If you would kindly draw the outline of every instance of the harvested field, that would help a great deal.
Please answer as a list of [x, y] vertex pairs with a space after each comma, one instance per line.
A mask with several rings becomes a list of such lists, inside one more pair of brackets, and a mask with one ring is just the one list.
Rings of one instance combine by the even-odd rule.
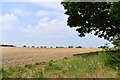
[[51, 60], [55, 60], [62, 59], [65, 57], [70, 57], [74, 55], [72, 54], [81, 54], [85, 53], [99, 51], [103, 49], [93, 48], [28, 48], [12, 47], [1, 47], [2, 49], [2, 63], [3, 67], [9, 67], [18, 66], [22, 66], [28, 64], [33, 64], [39, 62], [43, 62]]

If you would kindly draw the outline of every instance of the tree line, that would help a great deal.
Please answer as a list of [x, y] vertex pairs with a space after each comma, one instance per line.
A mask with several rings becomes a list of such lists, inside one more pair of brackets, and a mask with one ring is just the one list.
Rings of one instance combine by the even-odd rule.
[[0, 46], [7, 47], [17, 47], [13, 45], [8, 45], [2, 44]]
[[84, 48], [82, 46], [78, 46], [74, 47], [75, 46], [70, 46], [66, 47], [60, 46], [52, 47], [54, 46], [49, 47], [45, 46], [29, 46], [23, 45], [23, 47], [26, 47], [31, 48], [29, 47], [34, 48]]

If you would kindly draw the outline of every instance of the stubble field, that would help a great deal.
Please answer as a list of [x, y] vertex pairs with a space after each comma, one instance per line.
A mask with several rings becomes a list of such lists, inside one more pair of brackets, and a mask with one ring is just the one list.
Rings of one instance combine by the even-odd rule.
[[38, 62], [45, 62], [51, 60], [56, 60], [63, 59], [65, 57], [72, 57], [74, 53], [75, 54], [82, 54], [90, 52], [100, 51], [103, 49], [93, 48], [30, 48], [14, 47], [1, 47], [2, 49], [2, 66], [5, 67], [21, 66], [23, 66], [27, 64], [34, 64]]

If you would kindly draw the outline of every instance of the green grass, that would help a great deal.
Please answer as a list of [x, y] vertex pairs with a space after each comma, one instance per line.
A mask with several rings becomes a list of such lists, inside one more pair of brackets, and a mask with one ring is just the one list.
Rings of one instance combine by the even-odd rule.
[[0, 66], [0, 80], [2, 79], [2, 68]]
[[[55, 61], [52, 60], [48, 62], [44, 63], [45, 62], [41, 63], [31, 64], [26, 65], [23, 67], [16, 67], [6, 68], [2, 69], [2, 71], [3, 75], [2, 73], [3, 78], [116, 78], [118, 77], [118, 73], [117, 69], [114, 69], [110, 66], [105, 65], [106, 61], [108, 60], [108, 56], [109, 52], [105, 51], [107, 52], [102, 51], [104, 52], [92, 52], [88, 54], [78, 55], [74, 56], [70, 58], [64, 58], [63, 60]], [[110, 52], [114, 54], [116, 52]]]

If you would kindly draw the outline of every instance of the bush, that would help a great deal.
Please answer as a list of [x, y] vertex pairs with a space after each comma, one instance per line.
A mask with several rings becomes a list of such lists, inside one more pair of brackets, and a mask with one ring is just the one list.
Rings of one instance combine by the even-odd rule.
[[120, 47], [120, 34], [116, 34], [113, 39], [112, 42], [115, 47]]
[[113, 42], [112, 42], [115, 46], [116, 47], [120, 47], [120, 40], [113, 40]]
[[106, 60], [105, 65], [109, 66], [118, 71], [119, 76], [120, 74], [120, 69], [119, 71], [120, 67], [120, 49], [116, 50], [111, 50], [107, 51], [106, 55], [107, 59]]

